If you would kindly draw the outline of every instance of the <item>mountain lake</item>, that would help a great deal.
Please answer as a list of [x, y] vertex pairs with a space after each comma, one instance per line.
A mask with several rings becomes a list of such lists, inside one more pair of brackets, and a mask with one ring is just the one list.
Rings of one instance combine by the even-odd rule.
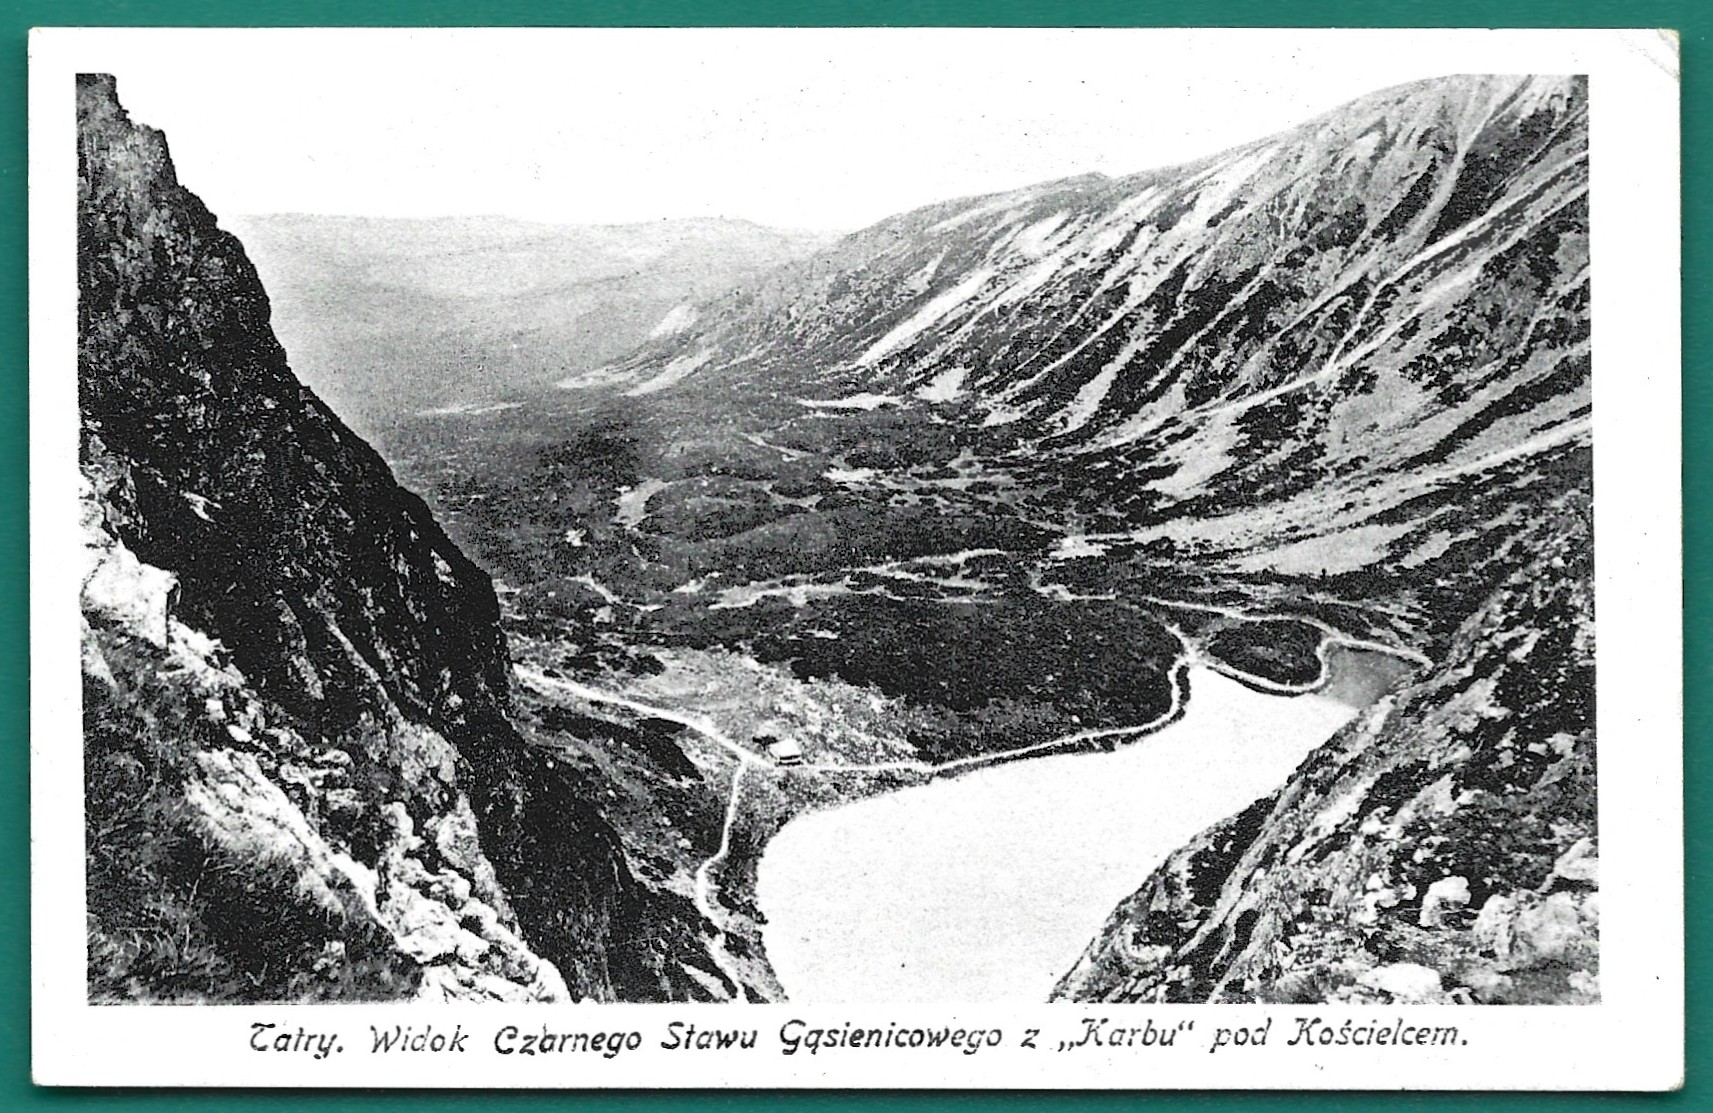
[[1189, 666], [1190, 699], [1178, 720], [1111, 753], [1058, 755], [1000, 764], [795, 818], [771, 840], [759, 865], [757, 890], [768, 957], [790, 1001], [801, 1003], [1037, 1003], [1045, 1001], [1119, 902], [1136, 890], [1165, 858], [1204, 830], [1279, 788], [1306, 755], [1377, 700], [1408, 667], [1388, 656], [1336, 646], [1326, 654], [1331, 677], [1315, 694], [1266, 695], [1199, 664]]

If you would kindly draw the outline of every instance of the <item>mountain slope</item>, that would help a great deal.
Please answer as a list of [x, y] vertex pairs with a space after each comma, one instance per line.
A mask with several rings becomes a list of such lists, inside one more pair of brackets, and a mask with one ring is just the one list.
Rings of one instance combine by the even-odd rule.
[[163, 137], [125, 115], [110, 77], [79, 76], [79, 374], [86, 564], [83, 598], [90, 992], [93, 999], [280, 999], [421, 996], [540, 999], [683, 996], [693, 982], [666, 960], [655, 894], [634, 879], [610, 827], [590, 802], [587, 770], [527, 743], [509, 720], [509, 664], [492, 585], [372, 451], [293, 376], [269, 325], [269, 302], [242, 247], [176, 179]]
[[[1066, 603], [1098, 594], [1310, 614], [1347, 632], [1436, 650], [1508, 570], [1501, 540], [1530, 507], [1590, 482], [1586, 83], [1577, 77], [1452, 77], [1379, 92], [1284, 134], [1194, 164], [1117, 179], [1089, 177], [939, 205], [891, 219], [697, 309], [689, 325], [567, 385], [564, 399], [497, 416], [460, 442], [402, 456], [450, 522], [540, 610], [587, 575], [640, 605], [696, 627], [745, 583], [760, 593], [862, 591], [865, 577], [975, 549], [987, 600], [1016, 590]], [[824, 656], [837, 646], [796, 637], [784, 655]], [[583, 537], [568, 549], [560, 519], [574, 505]]]
[[612, 372], [638, 385], [690, 366], [695, 389], [742, 388], [829, 400], [864, 392], [887, 405], [935, 407], [960, 422], [1007, 429], [989, 443], [1075, 453], [1084, 469], [1148, 473], [1136, 492], [1094, 491], [1130, 513], [1160, 512], [1192, 493], [1279, 499], [1344, 473], [1460, 464], [1538, 436], [1574, 437], [1587, 406], [1586, 97], [1580, 79], [1464, 77], [1377, 93], [1293, 131], [1193, 165], [1120, 179], [1085, 178], [930, 208], [885, 222], [700, 311], [696, 326], [654, 343]]
[[[935, 206], [886, 221], [697, 310], [691, 325], [571, 384], [578, 406], [594, 397], [646, 428], [637, 439], [687, 446], [644, 478], [677, 485], [766, 471], [802, 496], [855, 497], [883, 516], [898, 516], [902, 497], [934, 500], [943, 514], [1035, 525], [1070, 552], [1097, 549], [1108, 566], [1149, 550], [1219, 578], [1346, 577], [1330, 594], [1354, 601], [1381, 572], [1394, 634], [1442, 639], [1480, 593], [1454, 582], [1490, 555], [1486, 524], [1527, 486], [1581, 482], [1589, 436], [1586, 86], [1578, 77], [1455, 77], [1379, 92], [1287, 133], [1191, 165], [1117, 179], [1089, 177]], [[794, 509], [758, 506], [752, 539]]]

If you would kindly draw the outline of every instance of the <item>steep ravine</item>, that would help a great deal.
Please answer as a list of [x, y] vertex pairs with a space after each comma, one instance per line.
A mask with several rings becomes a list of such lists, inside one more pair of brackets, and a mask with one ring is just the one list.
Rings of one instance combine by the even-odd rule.
[[695, 915], [653, 908], [658, 895], [634, 879], [612, 829], [591, 803], [587, 769], [529, 745], [509, 721], [508, 659], [493, 588], [380, 458], [294, 377], [269, 325], [269, 302], [241, 246], [176, 178], [163, 136], [128, 119], [109, 76], [78, 77], [79, 370], [86, 571], [83, 597], [90, 993], [93, 1000], [264, 1000], [398, 997], [652, 999], [689, 993], [657, 925]]

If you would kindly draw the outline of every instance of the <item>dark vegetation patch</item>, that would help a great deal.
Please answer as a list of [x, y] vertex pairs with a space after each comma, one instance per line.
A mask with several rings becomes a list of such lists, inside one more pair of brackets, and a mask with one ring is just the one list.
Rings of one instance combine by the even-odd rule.
[[1196, 908], [1206, 909], [1212, 907], [1238, 864], [1248, 852], [1262, 831], [1277, 802], [1275, 794], [1259, 800], [1203, 836], [1203, 845], [1190, 854], [1187, 871], [1188, 895]]
[[1157, 686], [1138, 682], [1175, 658], [1177, 642], [1149, 619], [1125, 607], [1095, 603], [1068, 605], [1027, 598], [1009, 599], [985, 605], [904, 602], [880, 597], [850, 602], [839, 600], [817, 609], [816, 620], [840, 635], [794, 646], [793, 668], [804, 676], [837, 675], [850, 682], [964, 712], [980, 705], [997, 693], [1039, 693], [1055, 691], [1073, 677], [1081, 690], [1072, 698], [1103, 722], [1112, 716], [1097, 714], [1105, 707], [1119, 713], [1163, 706]]
[[89, 996], [95, 1002], [140, 1001], [228, 1002], [381, 1000], [409, 996], [420, 981], [419, 967], [355, 909], [356, 894], [349, 894], [351, 912], [328, 910], [297, 892], [295, 874], [222, 848], [200, 833], [184, 792], [195, 752], [224, 742], [206, 720], [190, 713], [183, 690], [154, 680], [154, 662], [141, 659], [119, 639], [96, 635], [119, 690], [86, 677], [84, 684], [88, 967]]
[[1393, 239], [1406, 229], [1416, 217], [1425, 210], [1432, 199], [1436, 183], [1436, 167], [1430, 166], [1417, 176], [1406, 193], [1375, 228], [1376, 236], [1385, 239]]
[[[864, 595], [819, 600], [799, 609], [784, 603], [760, 603], [743, 611], [709, 612], [708, 619], [730, 621], [730, 628], [711, 623], [689, 632], [694, 643], [715, 646], [742, 643], [761, 660], [787, 663], [799, 678], [836, 678], [905, 699], [914, 717], [913, 741], [926, 758], [945, 759], [1042, 740], [1076, 729], [1145, 724], [1158, 717], [1171, 703], [1168, 672], [1181, 646], [1154, 618], [1116, 604], [1061, 604], [1033, 595], [973, 604]], [[819, 636], [801, 634], [812, 627]]]
[[1268, 620], [1233, 624], [1213, 633], [1204, 646], [1213, 656], [1239, 670], [1280, 684], [1307, 685], [1320, 678], [1322, 670], [1317, 652], [1323, 636], [1319, 629], [1309, 624], [1290, 620]]

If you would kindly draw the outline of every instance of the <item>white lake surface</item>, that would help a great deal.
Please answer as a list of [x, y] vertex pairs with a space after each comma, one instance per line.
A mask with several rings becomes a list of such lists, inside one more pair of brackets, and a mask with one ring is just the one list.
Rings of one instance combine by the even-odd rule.
[[639, 527], [648, 515], [647, 503], [656, 494], [670, 486], [669, 482], [656, 478], [648, 478], [632, 487], [623, 490], [616, 499], [616, 510], [612, 518], [615, 523], [634, 529]]
[[767, 919], [763, 942], [790, 1001], [809, 1004], [857, 1002], [983, 1003], [1044, 1001], [1120, 901], [1135, 891], [1162, 860], [1201, 831], [1280, 787], [1303, 758], [1377, 696], [1396, 669], [1388, 659], [1338, 649], [1328, 657], [1336, 678], [1323, 695], [1263, 695], [1204, 667], [1189, 668], [1190, 698], [1183, 718], [1113, 753], [1052, 756], [1012, 762], [797, 817], [770, 842], [759, 865], [757, 899]]

